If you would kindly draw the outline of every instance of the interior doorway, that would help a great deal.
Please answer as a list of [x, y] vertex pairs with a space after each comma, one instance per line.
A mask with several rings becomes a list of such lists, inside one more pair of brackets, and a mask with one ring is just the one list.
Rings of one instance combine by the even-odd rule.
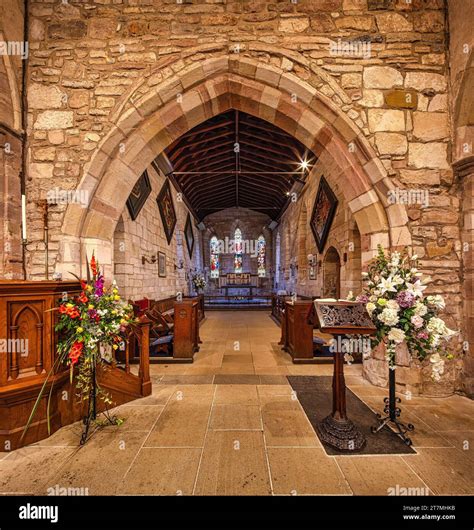
[[340, 299], [340, 268], [341, 266], [339, 253], [337, 251], [334, 247], [330, 247], [327, 252], [324, 258], [323, 265], [323, 298], [333, 298]]

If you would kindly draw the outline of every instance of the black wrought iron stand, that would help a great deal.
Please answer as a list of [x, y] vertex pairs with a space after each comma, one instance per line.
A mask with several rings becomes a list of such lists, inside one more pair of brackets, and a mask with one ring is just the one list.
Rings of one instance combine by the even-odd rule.
[[385, 407], [383, 412], [387, 415], [383, 417], [381, 414], [377, 414], [378, 424], [379, 425], [371, 427], [371, 432], [375, 434], [382, 430], [385, 426], [390, 427], [392, 431], [400, 437], [404, 442], [408, 446], [412, 445], [412, 440], [405, 434], [414, 430], [414, 427], [411, 423], [405, 424], [398, 420], [401, 414], [401, 409], [396, 405], [401, 403], [401, 399], [395, 395], [396, 389], [396, 384], [395, 369], [389, 368], [389, 397], [384, 398]]
[[96, 371], [95, 365], [93, 362], [92, 371], [92, 382], [88, 402], [88, 407], [87, 416], [84, 417], [83, 421], [84, 427], [80, 442], [80, 445], [84, 445], [87, 440], [91, 422], [96, 420], [97, 415], [96, 400], [97, 396]]

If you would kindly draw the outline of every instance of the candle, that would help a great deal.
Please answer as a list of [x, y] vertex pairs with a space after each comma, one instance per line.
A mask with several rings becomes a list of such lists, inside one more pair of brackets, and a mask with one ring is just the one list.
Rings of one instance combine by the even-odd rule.
[[26, 195], [22, 194], [22, 239], [25, 240], [27, 239], [26, 230]]

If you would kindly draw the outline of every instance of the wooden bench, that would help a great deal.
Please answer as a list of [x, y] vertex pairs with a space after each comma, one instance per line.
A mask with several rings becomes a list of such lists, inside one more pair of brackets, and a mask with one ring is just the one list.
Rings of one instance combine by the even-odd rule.
[[281, 329], [282, 333], [280, 343], [283, 350], [289, 353], [294, 364], [302, 364], [324, 362], [332, 362], [332, 358], [327, 341], [323, 338], [318, 336], [314, 336], [313, 330], [314, 326], [308, 319], [310, 313], [313, 306], [313, 300], [309, 298], [299, 299], [292, 301], [290, 297], [285, 297], [285, 305], [281, 315]]
[[143, 299], [132, 303], [136, 315], [140, 318], [145, 317], [151, 322], [150, 335], [150, 362], [193, 362], [193, 354], [199, 350], [200, 339], [199, 334], [199, 322], [204, 316], [203, 295], [199, 297], [183, 297], [179, 302], [174, 296], [160, 300], [151, 300]]

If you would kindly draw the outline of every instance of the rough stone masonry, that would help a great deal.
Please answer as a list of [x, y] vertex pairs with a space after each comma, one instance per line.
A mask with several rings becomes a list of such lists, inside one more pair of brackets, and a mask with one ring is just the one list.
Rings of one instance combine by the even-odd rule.
[[[303, 128], [308, 117], [290, 104], [313, 106], [317, 95], [335, 110], [325, 113], [325, 123], [337, 130], [349, 150], [351, 142], [371, 152], [364, 167], [374, 182], [374, 189], [342, 203], [358, 213], [357, 226], [366, 225], [361, 237], [362, 267], [373, 254], [376, 238], [368, 238], [381, 207], [392, 230], [390, 244], [397, 249], [409, 244], [420, 258], [423, 272], [432, 276], [431, 290], [447, 297], [449, 327], [461, 327], [464, 340], [472, 343], [472, 230], [473, 226], [472, 103], [472, 37], [469, 28], [474, 3], [437, 0], [202, 0], [30, 0], [29, 5], [29, 61], [16, 57], [0, 56], [0, 143], [10, 143], [13, 151], [0, 150], [2, 214], [5, 221], [1, 254], [5, 277], [21, 277], [21, 259], [18, 174], [21, 166], [21, 142], [26, 141], [26, 189], [28, 200], [28, 238], [31, 243], [42, 239], [43, 221], [40, 204], [51, 188], [71, 190], [90, 183], [91, 204], [103, 217], [87, 217], [88, 233], [99, 233], [94, 223], [113, 233], [119, 217], [113, 209], [117, 193], [128, 196], [130, 185], [110, 187], [100, 191], [102, 172], [93, 173], [99, 162], [114, 165], [117, 179], [126, 171], [117, 161], [118, 146], [149, 114], [143, 99], [149, 98], [151, 110], [194, 88], [206, 114], [212, 113], [212, 95], [205, 97], [198, 87], [218, 74], [224, 76], [235, 101], [242, 97], [253, 97], [272, 119], [276, 110], [287, 117], [278, 124], [290, 128], [295, 120]], [[80, 257], [80, 242], [65, 237], [64, 226], [84, 223], [83, 213], [60, 203], [50, 208], [50, 272]], [[0, 40], [21, 40], [24, 15], [20, 0], [2, 1]], [[302, 226], [298, 218], [310, 205], [315, 189], [309, 189], [304, 200], [289, 209], [281, 224], [283, 261], [294, 255], [302, 234], [285, 242], [284, 231]], [[429, 202], [410, 201], [401, 208], [388, 202], [388, 188], [427, 191]], [[29, 278], [44, 278], [44, 252], [39, 242], [27, 254], [27, 271]], [[472, 353], [467, 352], [462, 367], [463, 388], [472, 394]], [[334, 245], [345, 246], [350, 238], [346, 230], [353, 230], [353, 218], [340, 219], [340, 236], [335, 236]], [[187, 99], [181, 107], [185, 120], [199, 120], [197, 104], [187, 109]], [[246, 95], [231, 81], [234, 74], [249, 79]], [[22, 100], [21, 69], [26, 65], [26, 98]], [[211, 59], [222, 60], [220, 70], [205, 70]], [[344, 181], [332, 174], [333, 187], [344, 190]], [[278, 100], [277, 91], [289, 95], [285, 108]], [[27, 103], [27, 119], [22, 126], [21, 113]], [[356, 279], [347, 277], [347, 287], [356, 286]], [[389, 241], [381, 234], [378, 241], [387, 246]], [[267, 87], [259, 92], [257, 81]], [[374, 193], [381, 206], [374, 207]], [[117, 143], [107, 141], [115, 135]]]

